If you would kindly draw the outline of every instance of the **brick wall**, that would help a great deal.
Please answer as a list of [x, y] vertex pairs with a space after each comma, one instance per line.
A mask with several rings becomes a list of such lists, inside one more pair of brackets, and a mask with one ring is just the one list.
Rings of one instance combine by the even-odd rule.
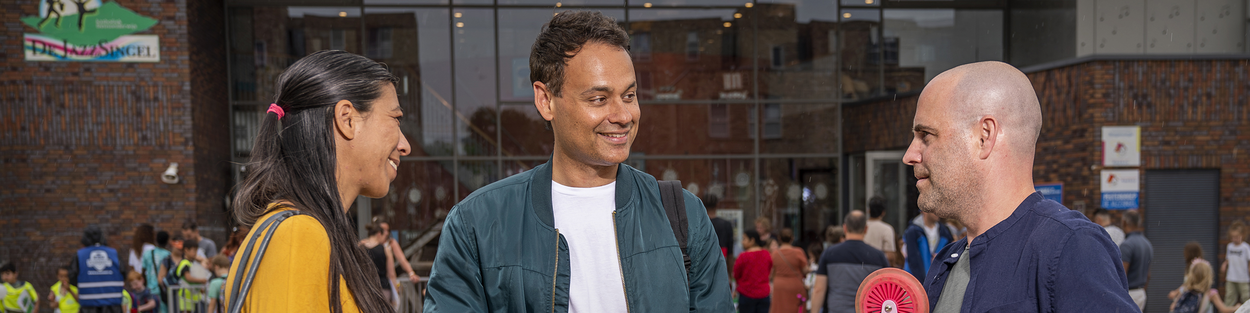
[[[175, 230], [186, 218], [198, 218], [205, 226], [222, 228], [222, 198], [230, 176], [220, 168], [228, 156], [228, 118], [224, 95], [224, 52], [220, 47], [223, 40], [221, 22], [221, 2], [197, 0], [158, 1], [120, 0], [119, 5], [159, 21], [152, 29], [138, 33], [160, 35], [161, 61], [157, 63], [25, 62], [22, 47], [23, 33], [38, 32], [18, 21], [20, 17], [38, 14], [38, 0], [19, 0], [0, 3], [0, 20], [4, 25], [0, 48], [0, 104], [0, 117], [0, 204], [0, 259], [17, 261], [21, 277], [44, 291], [55, 281], [55, 268], [68, 263], [79, 244], [83, 227], [97, 224], [106, 232], [108, 245], [118, 249], [125, 263], [133, 228], [140, 223], [153, 223], [158, 229]], [[179, 163], [182, 182], [171, 185], [160, 182], [159, 175], [173, 162]], [[188, 27], [189, 8], [207, 13], [196, 28]], [[210, 236], [221, 243], [224, 236]]]
[[[1100, 202], [1099, 175], [1101, 155], [1101, 126], [1137, 125], [1142, 128], [1142, 169], [1220, 169], [1220, 250], [1207, 254], [1222, 259], [1228, 225], [1235, 220], [1250, 221], [1250, 107], [1250, 60], [1096, 60], [1073, 65], [1028, 73], [1042, 105], [1044, 118], [1043, 131], [1039, 139], [1034, 169], [1035, 182], [1064, 182], [1064, 204], [1072, 208], [1096, 209]], [[910, 95], [882, 101], [849, 105], [843, 110], [846, 124], [845, 150], [850, 154], [878, 150], [905, 150], [910, 140], [909, 130], [918, 95]]]

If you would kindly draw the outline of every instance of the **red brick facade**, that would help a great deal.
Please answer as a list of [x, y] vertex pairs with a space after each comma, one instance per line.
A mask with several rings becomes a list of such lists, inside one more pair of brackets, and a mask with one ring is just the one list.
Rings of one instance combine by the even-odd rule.
[[[117, 249], [125, 264], [134, 226], [148, 222], [163, 230], [176, 230], [188, 217], [200, 221], [202, 234], [224, 245], [226, 223], [224, 197], [230, 186], [228, 133], [229, 119], [226, 97], [225, 50], [222, 2], [209, 0], [177, 1], [118, 0], [120, 5], [159, 22], [149, 30], [137, 33], [160, 35], [161, 61], [157, 63], [58, 62], [26, 62], [23, 56], [23, 33], [38, 33], [19, 21], [20, 17], [38, 15], [39, 0], [19, 0], [0, 4], [0, 19], [5, 22], [0, 53], [4, 70], [0, 82], [0, 117], [0, 202], [0, 259], [17, 261], [21, 278], [32, 282], [42, 292], [55, 281], [56, 268], [69, 263], [86, 226], [99, 224], [107, 236], [108, 245]], [[162, 184], [159, 175], [173, 162], [179, 163], [180, 183]]]
[[[1250, 217], [1250, 126], [1250, 61], [1244, 60], [1093, 60], [1072, 65], [1028, 73], [1043, 107], [1044, 125], [1038, 144], [1033, 176], [1036, 182], [1063, 182], [1065, 191], [1063, 203], [1071, 208], [1082, 202], [1089, 210], [1100, 204], [1099, 175], [1101, 126], [1137, 125], [1142, 127], [1141, 160], [1143, 170], [1166, 169], [1220, 169], [1220, 247], [1227, 243], [1226, 233], [1229, 223]], [[909, 133], [918, 93], [883, 101], [848, 105], [844, 110], [846, 125], [845, 149], [850, 154], [879, 150], [905, 150], [911, 138]], [[1223, 255], [1221, 250], [1210, 255]]]

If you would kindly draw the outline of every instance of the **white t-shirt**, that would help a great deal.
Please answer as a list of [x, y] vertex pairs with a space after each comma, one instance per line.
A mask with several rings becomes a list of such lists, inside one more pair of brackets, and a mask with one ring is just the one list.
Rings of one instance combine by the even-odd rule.
[[568, 187], [552, 181], [552, 200], [555, 226], [569, 245], [571, 278], [569, 287], [570, 299], [569, 312], [625, 312], [627, 308], [624, 292], [624, 283], [618, 254], [614, 221], [615, 201], [615, 182], [600, 187], [582, 188]]
[[155, 246], [151, 244], [145, 243], [142, 247], [142, 251], [138, 252], [140, 254], [136, 255], [137, 252], [131, 249], [129, 255], [129, 265], [133, 268], [139, 271], [143, 271], [144, 269], [141, 259], [142, 255], [155, 248]]
[[1122, 244], [1126, 237], [1125, 232], [1119, 227], [1111, 225], [1104, 227], [1104, 228], [1114, 243], [1118, 246]]
[[1250, 244], [1243, 242], [1237, 246], [1230, 242], [1226, 248], [1226, 259], [1229, 264], [1227, 272], [1226, 280], [1232, 282], [1246, 283], [1250, 281], [1250, 274], [1247, 267], [1250, 260]]
[[928, 246], [930, 254], [935, 253], [939, 247], [937, 247], [938, 241], [940, 240], [940, 236], [939, 227], [941, 227], [941, 223], [936, 223], [931, 227], [921, 224], [922, 228], [925, 232], [928, 242]]
[[863, 240], [867, 244], [883, 252], [893, 252], [896, 250], [894, 230], [892, 226], [879, 220], [870, 220], [867, 222], [868, 226], [867, 231]]

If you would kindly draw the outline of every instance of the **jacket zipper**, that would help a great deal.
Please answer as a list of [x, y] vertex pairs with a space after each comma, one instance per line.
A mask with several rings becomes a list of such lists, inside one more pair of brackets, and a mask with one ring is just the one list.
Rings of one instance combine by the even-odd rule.
[[558, 276], [559, 254], [559, 237], [560, 237], [558, 228], [556, 228], [555, 245], [555, 265], [553, 273], [552, 292], [551, 312], [554, 313], [555, 311], [556, 297], [555, 299], [556, 289], [556, 284]]
[[621, 261], [621, 254], [619, 244], [619, 240], [617, 237], [619, 233], [617, 230], [616, 216], [617, 212], [614, 210], [612, 214], [613, 219], [614, 233], [614, 242], [616, 246], [618, 253], [618, 266], [620, 270], [620, 274], [624, 299], [626, 300], [626, 304], [627, 312], [631, 312], [628, 302], [628, 295], [624, 281], [623, 265]]

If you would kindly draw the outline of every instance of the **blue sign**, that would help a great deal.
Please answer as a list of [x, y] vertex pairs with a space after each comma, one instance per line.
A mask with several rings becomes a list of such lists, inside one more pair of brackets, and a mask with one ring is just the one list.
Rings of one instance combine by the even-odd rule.
[[1101, 207], [1105, 209], [1112, 210], [1134, 209], [1138, 208], [1139, 202], [1139, 191], [1117, 191], [1115, 192], [1103, 192], [1101, 195]]
[[1047, 184], [1035, 185], [1035, 190], [1040, 193], [1045, 199], [1052, 200], [1059, 203], [1063, 203], [1063, 183], [1054, 183], [1052, 184]]

